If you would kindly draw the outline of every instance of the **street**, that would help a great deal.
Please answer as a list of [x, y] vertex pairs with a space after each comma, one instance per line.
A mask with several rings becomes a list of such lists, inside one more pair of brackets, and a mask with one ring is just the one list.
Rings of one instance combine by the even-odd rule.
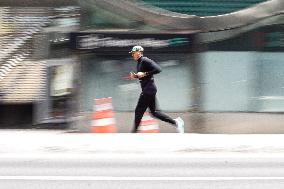
[[42, 188], [51, 189], [55, 188], [74, 189], [100, 188], [104, 189], [115, 188], [127, 189], [134, 188], [151, 188], [160, 189], [164, 188], [189, 189], [201, 189], [205, 188], [216, 189], [234, 189], [241, 188], [274, 189], [284, 188], [284, 144], [282, 135], [211, 135], [189, 134], [100, 134], [66, 133], [61, 131], [3, 130], [0, 134], [0, 151], [0, 188], [15, 189], [21, 188], [36, 189]]
[[284, 0], [176, 0], [0, 0], [0, 189], [272, 189], [284, 189], [284, 9]]
[[200, 157], [187, 155], [148, 155], [144, 154], [128, 155], [109, 154], [89, 155], [76, 155], [70, 156], [45, 154], [47, 155], [14, 157], [8, 156], [1, 158], [0, 169], [0, 184], [1, 188], [27, 188], [31, 189], [42, 188], [64, 188], [68, 189], [83, 188], [146, 188], [194, 188], [198, 189], [203, 188], [256, 188], [260, 189], [273, 188], [282, 188], [284, 185], [284, 159], [279, 157], [269, 158], [253, 157], [247, 158], [243, 157], [224, 157], [226, 158], [202, 155]]

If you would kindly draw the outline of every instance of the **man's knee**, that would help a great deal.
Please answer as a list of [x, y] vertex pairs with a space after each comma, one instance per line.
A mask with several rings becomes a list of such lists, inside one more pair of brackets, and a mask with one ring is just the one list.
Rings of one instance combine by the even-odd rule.
[[135, 112], [135, 114], [143, 114], [145, 112], [144, 108], [140, 107], [136, 107]]
[[157, 110], [156, 111], [152, 111], [150, 112], [153, 117], [158, 117], [159, 113]]

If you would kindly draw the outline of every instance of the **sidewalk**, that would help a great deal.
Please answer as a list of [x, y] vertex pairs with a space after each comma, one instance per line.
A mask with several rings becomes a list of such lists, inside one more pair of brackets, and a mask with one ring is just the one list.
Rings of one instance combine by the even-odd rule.
[[171, 154], [244, 154], [271, 155], [284, 156], [284, 135], [244, 135], [202, 134], [183, 134], [173, 133], [169, 134], [165, 133], [155, 134], [103, 134], [81, 133], [67, 133], [63, 131], [35, 130], [0, 130], [0, 156], [4, 154], [24, 154], [45, 153], [58, 154], [62, 153], [81, 154], [100, 154], [104, 153], [123, 154], [133, 154], [138, 153], [143, 154], [147, 153], [156, 154], [160, 154], [164, 153]]

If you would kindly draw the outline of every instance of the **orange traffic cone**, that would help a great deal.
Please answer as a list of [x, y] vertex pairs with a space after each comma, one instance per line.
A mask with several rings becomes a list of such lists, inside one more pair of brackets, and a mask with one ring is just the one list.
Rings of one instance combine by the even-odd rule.
[[159, 133], [159, 128], [158, 121], [154, 119], [150, 116], [148, 112], [145, 112], [145, 114], [143, 116], [140, 124], [138, 130], [139, 133]]
[[114, 115], [113, 110], [112, 102], [112, 98], [110, 97], [107, 98], [95, 99], [95, 110], [92, 116], [92, 123], [91, 132], [94, 133], [113, 133], [117, 132], [116, 127]]

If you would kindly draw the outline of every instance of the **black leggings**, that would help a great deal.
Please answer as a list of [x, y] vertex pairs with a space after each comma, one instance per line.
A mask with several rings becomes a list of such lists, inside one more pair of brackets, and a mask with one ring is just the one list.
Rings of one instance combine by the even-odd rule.
[[139, 125], [144, 114], [148, 107], [150, 109], [150, 113], [155, 117], [163, 121], [170, 123], [174, 125], [175, 123], [175, 121], [171, 118], [160, 111], [158, 110], [156, 110], [156, 94], [145, 94], [141, 93], [135, 110], [135, 128], [134, 126], [133, 132], [137, 132]]

